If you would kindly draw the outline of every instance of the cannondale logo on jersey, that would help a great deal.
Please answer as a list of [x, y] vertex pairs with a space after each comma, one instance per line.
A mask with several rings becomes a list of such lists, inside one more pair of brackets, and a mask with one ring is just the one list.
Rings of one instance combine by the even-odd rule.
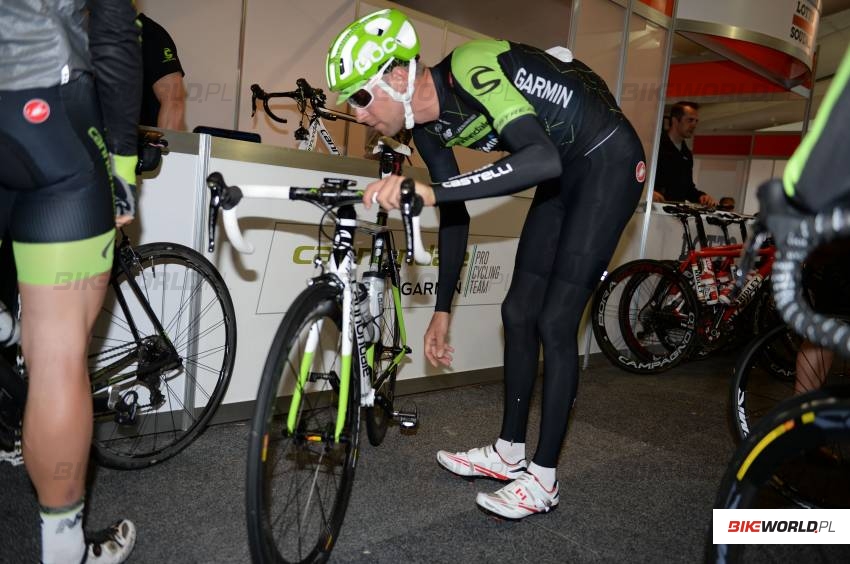
[[501, 81], [497, 76], [489, 80], [482, 82], [482, 75], [495, 72], [492, 68], [485, 66], [475, 66], [470, 71], [470, 82], [475, 89], [480, 91], [479, 94], [488, 94], [498, 87]]

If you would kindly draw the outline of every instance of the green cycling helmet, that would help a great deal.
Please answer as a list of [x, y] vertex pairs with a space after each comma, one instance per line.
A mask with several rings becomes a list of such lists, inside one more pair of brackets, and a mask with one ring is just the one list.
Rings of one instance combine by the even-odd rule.
[[383, 69], [385, 64], [392, 59], [403, 61], [413, 61], [420, 51], [419, 40], [411, 23], [403, 13], [394, 9], [385, 9], [368, 15], [347, 26], [333, 42], [327, 56], [327, 79], [330, 90], [340, 94], [337, 103], [341, 104]]

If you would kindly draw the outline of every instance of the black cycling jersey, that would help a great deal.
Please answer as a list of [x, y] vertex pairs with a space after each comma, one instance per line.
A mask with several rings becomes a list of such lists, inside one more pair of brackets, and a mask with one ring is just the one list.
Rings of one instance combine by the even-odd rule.
[[847, 125], [850, 120], [850, 48], [848, 48], [827, 92], [809, 132], [789, 160], [783, 174], [783, 181], [786, 193], [800, 206], [813, 212], [821, 212], [839, 204], [847, 206], [850, 201], [850, 145], [847, 141]]
[[[565, 162], [590, 154], [610, 139], [626, 120], [603, 80], [581, 61], [564, 62], [534, 47], [498, 40], [478, 40], [462, 45], [430, 70], [439, 100], [440, 112], [438, 120], [414, 127], [414, 141], [429, 170], [441, 216], [439, 240], [441, 263], [436, 310], [449, 312], [454, 288], [460, 272], [468, 233], [469, 216], [462, 201], [518, 192], [561, 174]], [[451, 147], [456, 145], [484, 151], [505, 150], [511, 153], [488, 167], [460, 175]]]

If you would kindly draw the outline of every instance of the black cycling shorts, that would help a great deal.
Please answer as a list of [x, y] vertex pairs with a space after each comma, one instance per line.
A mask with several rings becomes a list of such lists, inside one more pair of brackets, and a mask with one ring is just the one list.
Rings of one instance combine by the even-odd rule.
[[107, 271], [111, 269], [115, 229], [108, 150], [102, 134], [102, 122], [93, 80], [90, 75], [84, 74], [65, 85], [17, 91], [0, 91], [0, 233], [10, 233], [20, 283], [43, 285], [62, 285]]

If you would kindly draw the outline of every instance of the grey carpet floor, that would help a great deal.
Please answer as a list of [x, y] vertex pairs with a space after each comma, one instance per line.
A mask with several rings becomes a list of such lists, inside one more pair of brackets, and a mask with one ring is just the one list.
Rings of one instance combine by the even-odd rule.
[[[332, 561], [396, 563], [421, 562], [701, 562], [716, 489], [734, 447], [727, 427], [726, 396], [732, 357], [692, 362], [661, 375], [642, 377], [615, 370], [600, 356], [582, 373], [578, 398], [559, 464], [560, 504], [555, 511], [516, 522], [501, 521], [486, 515], [475, 507], [475, 493], [497, 489], [500, 484], [489, 480], [465, 481], [441, 469], [433, 458], [438, 449], [463, 450], [494, 441], [500, 428], [502, 393], [500, 382], [408, 396], [419, 408], [421, 425], [414, 435], [403, 435], [391, 428], [383, 446], [371, 447], [364, 438], [350, 505]], [[199, 440], [175, 458], [153, 468], [131, 473], [97, 469], [88, 506], [87, 528], [98, 528], [121, 516], [133, 519], [140, 533], [131, 562], [231, 563], [249, 561], [244, 511], [245, 452], [248, 432], [246, 423], [213, 426]], [[0, 465], [0, 562], [35, 562], [39, 548], [36, 500], [23, 468]], [[815, 560], [847, 563], [850, 553], [839, 546], [817, 551]], [[530, 418], [528, 442], [530, 455], [538, 437], [539, 402], [535, 402]]]

